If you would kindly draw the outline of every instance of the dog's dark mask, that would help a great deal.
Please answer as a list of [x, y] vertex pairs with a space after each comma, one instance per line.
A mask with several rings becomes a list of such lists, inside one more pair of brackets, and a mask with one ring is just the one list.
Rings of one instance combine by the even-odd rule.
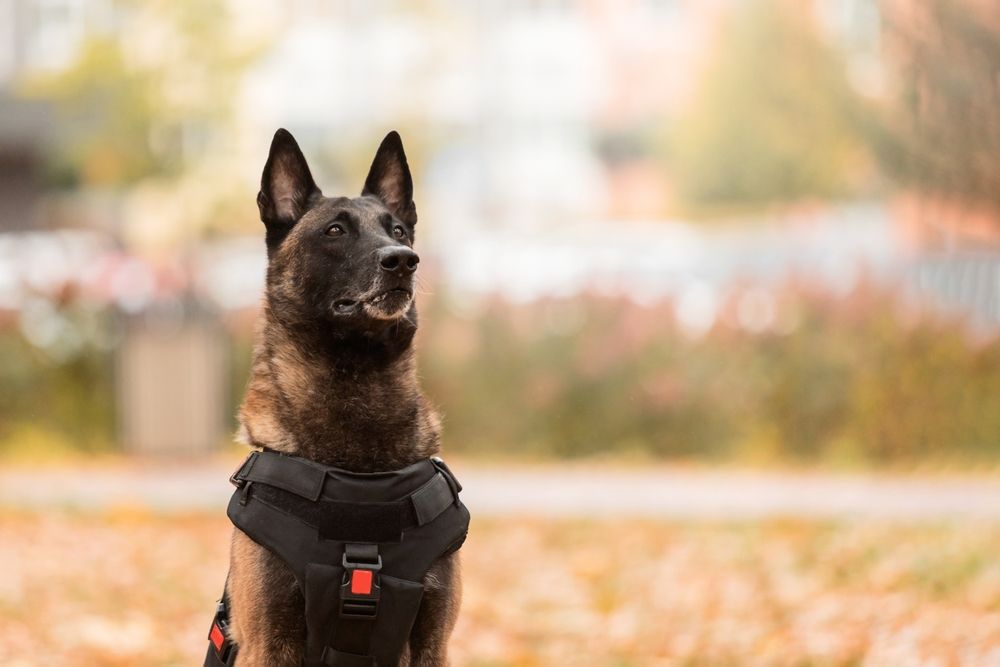
[[399, 134], [391, 131], [378, 148], [360, 197], [325, 197], [316, 186], [301, 150], [290, 133], [280, 128], [274, 135], [257, 200], [265, 230], [268, 255], [268, 303], [274, 315], [288, 324], [317, 324], [338, 332], [378, 333], [395, 324], [416, 325], [413, 298], [418, 257], [412, 249], [417, 214], [412, 198], [412, 180]]

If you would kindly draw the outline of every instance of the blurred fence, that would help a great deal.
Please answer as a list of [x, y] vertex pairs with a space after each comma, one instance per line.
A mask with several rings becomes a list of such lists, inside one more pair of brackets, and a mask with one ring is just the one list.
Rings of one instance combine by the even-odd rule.
[[213, 450], [225, 436], [227, 409], [231, 412], [223, 334], [218, 325], [209, 318], [198, 315], [184, 318], [172, 318], [166, 322], [136, 318], [126, 326], [118, 354], [116, 403], [120, 420], [119, 440], [132, 451], [183, 454]]
[[931, 298], [938, 306], [955, 315], [969, 317], [974, 327], [986, 332], [995, 332], [1000, 326], [1000, 253], [968, 253], [936, 254], [921, 258], [910, 266], [907, 271], [908, 284], [913, 291], [922, 296]]

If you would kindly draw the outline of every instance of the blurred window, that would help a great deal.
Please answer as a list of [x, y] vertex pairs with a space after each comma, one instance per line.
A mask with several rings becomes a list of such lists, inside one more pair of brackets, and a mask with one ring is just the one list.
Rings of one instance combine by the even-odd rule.
[[575, 3], [570, 0], [527, 0], [523, 6], [530, 13], [555, 15], [556, 14], [570, 14], [575, 12]]
[[27, 65], [43, 69], [56, 69], [66, 66], [72, 59], [76, 53], [84, 36], [86, 19], [85, 4], [82, 0], [36, 0], [33, 9], [33, 17], [27, 52]]
[[685, 4], [684, 0], [640, 0], [638, 4], [641, 12], [647, 17], [662, 20], [673, 21], [679, 19], [685, 9]]

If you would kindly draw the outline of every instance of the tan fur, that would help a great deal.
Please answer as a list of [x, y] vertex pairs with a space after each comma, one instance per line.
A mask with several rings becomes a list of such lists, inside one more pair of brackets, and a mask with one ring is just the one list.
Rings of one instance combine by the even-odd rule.
[[237, 529], [233, 531], [230, 570], [227, 588], [230, 598], [230, 620], [229, 637], [240, 647], [234, 667], [252, 667], [266, 665], [270, 667], [298, 667], [302, 656], [302, 636], [275, 633], [267, 615], [261, 611], [268, 606], [268, 594], [263, 585], [271, 574], [265, 563], [274, 556]]

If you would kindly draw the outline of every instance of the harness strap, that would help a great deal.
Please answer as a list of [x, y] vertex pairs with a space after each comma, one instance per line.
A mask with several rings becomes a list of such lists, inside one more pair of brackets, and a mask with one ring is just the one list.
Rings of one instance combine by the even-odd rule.
[[265, 485], [254, 489], [254, 495], [259, 499], [293, 515], [316, 527], [322, 539], [368, 542], [399, 542], [405, 530], [430, 523], [457, 500], [457, 484], [448, 469], [435, 465], [436, 472], [428, 481], [404, 498], [391, 502], [365, 502], [322, 499], [327, 474], [324, 468], [300, 458], [267, 452], [252, 452], [230, 479], [239, 488], [254, 482]]
[[332, 639], [324, 649], [322, 657], [323, 664], [335, 667], [374, 667], [376, 663], [371, 651], [371, 641], [380, 602], [380, 587], [377, 580], [382, 561], [377, 544], [345, 544], [342, 561], [344, 569], [344, 581], [340, 588], [339, 620]]
[[322, 665], [332, 667], [376, 667], [376, 662], [374, 656], [369, 656], [343, 652], [327, 647], [324, 652], [322, 658]]
[[228, 629], [229, 619], [227, 603], [227, 592], [224, 588], [223, 594], [218, 603], [215, 615], [212, 622], [208, 636], [210, 642], [206, 656], [205, 663], [206, 667], [230, 667], [235, 664], [236, 654], [236, 647], [230, 640], [228, 636]]
[[298, 457], [285, 456], [278, 454], [252, 451], [229, 480], [238, 487], [247, 482], [261, 482], [290, 492], [312, 501], [318, 500], [322, 494], [327, 475], [323, 468], [305, 459]]
[[411, 494], [410, 498], [416, 515], [417, 526], [421, 526], [431, 522], [458, 499], [458, 494], [451, 482], [440, 470], [427, 482]]

